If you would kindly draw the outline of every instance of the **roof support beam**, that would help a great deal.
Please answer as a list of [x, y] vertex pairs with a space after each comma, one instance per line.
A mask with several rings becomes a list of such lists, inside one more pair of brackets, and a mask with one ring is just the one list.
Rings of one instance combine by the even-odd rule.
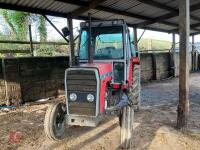
[[72, 17], [78, 16], [84, 13], [85, 12], [89, 11], [91, 9], [97, 8], [95, 7], [102, 3], [106, 1], [107, 0], [92, 0], [91, 2], [86, 5], [88, 6], [82, 6], [79, 8], [75, 10], [71, 13], [72, 15]]
[[191, 35], [191, 36], [200, 34], [200, 32], [196, 32], [189, 35]]
[[[200, 29], [196, 28], [196, 25], [200, 25], [200, 23], [196, 23], [198, 24], [191, 25], [190, 28], [196, 31], [198, 31], [198, 33], [200, 33]], [[177, 29], [169, 30], [170, 33], [177, 33], [179, 31], [178, 27]], [[194, 28], [194, 26], [195, 26], [195, 27]]]
[[186, 128], [188, 127], [189, 111], [189, 64], [189, 59], [188, 61], [189, 55], [189, 47], [190, 19], [190, 9], [189, 4], [190, 6], [190, 0], [179, 0], [179, 22], [180, 42], [180, 57], [179, 76], [179, 102], [177, 112], [177, 128], [180, 129]]
[[[141, 27], [148, 25], [153, 24], [160, 21], [160, 20], [164, 20], [169, 19], [175, 17], [179, 15], [179, 10], [174, 8], [160, 3], [153, 0], [137, 0], [140, 1], [142, 3], [149, 5], [153, 7], [159, 8], [167, 11], [169, 11], [171, 12], [165, 15], [161, 15], [163, 16], [157, 17], [155, 20], [157, 21], [145, 21], [141, 23], [140, 23], [136, 26]], [[200, 9], [200, 3], [192, 5], [190, 10], [193, 11]], [[200, 21], [200, 18], [192, 15], [191, 16], [190, 15], [191, 19], [198, 21]]]
[[[200, 33], [200, 29], [196, 28], [200, 26], [200, 23], [198, 23], [190, 25], [190, 28], [193, 30], [197, 31], [197, 32], [190, 34], [192, 35], [196, 35]], [[176, 29], [170, 30], [169, 29], [168, 33], [178, 33], [179, 29], [177, 27]], [[143, 28], [145, 28], [144, 26]]]
[[48, 22], [60, 35], [61, 36], [62, 36], [64, 40], [65, 38], [65, 42], [66, 40], [68, 44], [69, 41], [60, 31], [51, 21], [46, 15], [43, 15], [43, 17], [47, 20], [45, 21], [49, 21]]

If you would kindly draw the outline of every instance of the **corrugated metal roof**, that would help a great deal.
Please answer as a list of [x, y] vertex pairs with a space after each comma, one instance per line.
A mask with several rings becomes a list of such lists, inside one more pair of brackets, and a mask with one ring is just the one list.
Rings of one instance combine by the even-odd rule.
[[[145, 2], [141, 0], [106, 0], [101, 5], [97, 7], [82, 13], [83, 14], [79, 14], [78, 18], [86, 19], [88, 13], [90, 12], [93, 18], [106, 20], [111, 19], [123, 19], [129, 24], [136, 27], [139, 23], [141, 28], [145, 28], [150, 29], [164, 31], [168, 32], [178, 28], [178, 0], [147, 0], [145, 4]], [[67, 17], [68, 13], [72, 12], [77, 9], [87, 5], [93, 0], [0, 0], [0, 8], [12, 9], [17, 10], [26, 11], [34, 13], [39, 13], [56, 16], [63, 17]], [[192, 25], [200, 23], [200, 9], [191, 12], [191, 23]], [[190, 0], [190, 4], [191, 6], [195, 5], [200, 7], [200, 0]], [[194, 26], [191, 30], [192, 33], [200, 32], [200, 29], [196, 27], [195, 29]], [[172, 17], [165, 17], [162, 21], [157, 18], [161, 18], [167, 14], [172, 14]], [[157, 5], [151, 4], [151, 2], [156, 3], [160, 3]], [[165, 7], [159, 7], [159, 5], [163, 5]]]

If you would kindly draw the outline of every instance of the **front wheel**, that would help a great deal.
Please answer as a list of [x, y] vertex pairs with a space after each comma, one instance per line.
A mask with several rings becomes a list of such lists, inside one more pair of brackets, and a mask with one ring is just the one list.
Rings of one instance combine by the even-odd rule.
[[133, 127], [134, 112], [134, 108], [130, 106], [128, 106], [124, 107], [121, 111], [120, 116], [120, 123], [121, 129], [120, 129], [121, 134], [121, 138], [120, 143], [121, 141], [121, 147], [124, 149], [129, 149], [131, 146]]
[[48, 138], [55, 140], [61, 140], [63, 138], [65, 130], [65, 116], [66, 108], [64, 104], [62, 103], [57, 103], [53, 104], [48, 108], [45, 116], [44, 125], [45, 134], [46, 134]]

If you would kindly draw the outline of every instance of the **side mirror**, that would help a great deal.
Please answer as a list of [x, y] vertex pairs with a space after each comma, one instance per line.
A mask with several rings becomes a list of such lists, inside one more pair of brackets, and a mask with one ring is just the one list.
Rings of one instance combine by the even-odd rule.
[[70, 31], [69, 31], [68, 27], [64, 27], [63, 29], [62, 27], [62, 32], [64, 36], [65, 37], [66, 37], [70, 35]]
[[135, 41], [131, 41], [131, 44], [135, 45]]

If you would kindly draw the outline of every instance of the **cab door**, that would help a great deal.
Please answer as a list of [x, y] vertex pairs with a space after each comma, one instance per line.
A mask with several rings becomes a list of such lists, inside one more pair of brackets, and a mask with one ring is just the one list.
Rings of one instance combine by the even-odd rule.
[[128, 58], [128, 68], [127, 66], [128, 71], [127, 69], [128, 75], [128, 83], [130, 86], [133, 82], [133, 74], [132, 76], [133, 72], [133, 68], [135, 64], [139, 64], [139, 56], [138, 58], [137, 53], [136, 46], [133, 44], [135, 43], [134, 38], [134, 34], [130, 36], [130, 32], [128, 32], [127, 35], [129, 45], [130, 49], [128, 53], [127, 60]]

